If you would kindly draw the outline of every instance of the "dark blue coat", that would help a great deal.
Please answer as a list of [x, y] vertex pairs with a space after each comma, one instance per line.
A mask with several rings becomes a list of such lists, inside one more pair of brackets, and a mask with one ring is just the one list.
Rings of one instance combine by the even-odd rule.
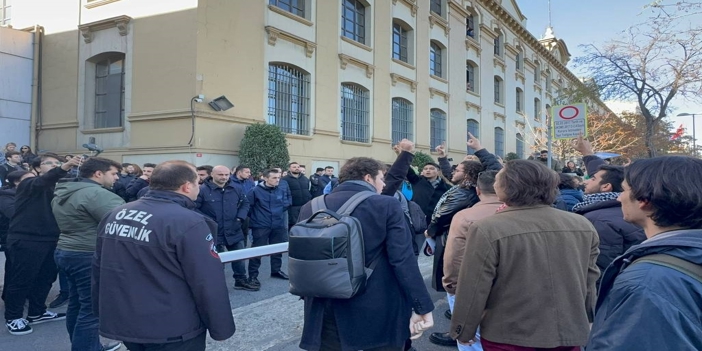
[[[419, 314], [426, 314], [434, 309], [433, 303], [427, 290], [417, 264], [412, 247], [412, 234], [405, 220], [399, 201], [390, 196], [375, 196], [359, 205], [351, 215], [359, 219], [363, 232], [366, 263], [377, 257], [379, 262], [367, 284], [365, 292], [346, 300], [310, 298], [305, 299], [304, 327], [300, 347], [307, 350], [319, 350], [320, 346], [323, 315], [325, 303], [329, 301], [335, 314], [341, 342], [342, 350], [355, 350], [390, 346], [401, 347], [409, 336], [409, 320], [412, 310]], [[366, 186], [350, 183], [341, 183], [333, 192], [325, 197], [326, 206], [332, 210], [338, 210], [344, 202], [356, 193], [362, 191], [369, 191]], [[311, 203], [302, 206], [299, 218], [307, 218], [311, 216]]]
[[230, 180], [223, 188], [219, 188], [211, 179], [200, 186], [200, 190], [196, 202], [197, 211], [216, 221], [218, 225], [217, 244], [233, 245], [245, 239], [242, 229], [242, 221], [246, 219], [249, 211], [249, 202], [245, 194]]
[[583, 194], [581, 190], [575, 189], [560, 189], [560, 194], [556, 201], [562, 200], [565, 203], [567, 211], [572, 211], [574, 206], [579, 203], [583, 201]]
[[139, 178], [134, 178], [129, 184], [126, 188], [127, 203], [139, 199], [138, 195], [140, 191], [144, 188], [149, 186], [149, 181]]
[[237, 186], [244, 194], [248, 194], [251, 190], [256, 185], [254, 181], [250, 178], [242, 180], [238, 179], [236, 175], [232, 175], [230, 179], [231, 179], [233, 185]]
[[632, 247], [623, 255], [619, 257], [607, 268], [602, 279], [594, 322], [586, 351], [663, 350], [689, 351], [702, 349], [702, 283], [689, 276], [671, 268], [651, 263], [639, 263], [627, 268], [630, 263], [639, 258], [662, 252], [702, 266], [702, 229], [677, 231], [659, 234], [639, 245]]
[[261, 182], [259, 185], [254, 187], [247, 195], [250, 205], [249, 218], [250, 216], [250, 228], [287, 228], [286, 224], [287, 214], [285, 213], [291, 205], [291, 199], [289, 195], [289, 189], [280, 186], [272, 188], [265, 186], [265, 182]]

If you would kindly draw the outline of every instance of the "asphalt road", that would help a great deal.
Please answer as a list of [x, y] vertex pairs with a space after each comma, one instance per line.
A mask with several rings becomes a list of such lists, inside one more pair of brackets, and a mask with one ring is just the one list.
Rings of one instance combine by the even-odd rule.
[[[267, 273], [270, 272], [269, 260], [264, 258], [260, 271], [261, 291], [252, 292], [230, 289], [230, 298], [232, 311], [237, 327], [236, 334], [230, 339], [220, 342], [209, 339], [207, 350], [215, 351], [223, 350], [270, 351], [301, 351], [298, 346], [303, 326], [303, 302], [297, 297], [289, 294], [287, 281], [270, 278]], [[34, 326], [34, 333], [23, 336], [14, 336], [9, 334], [6, 328], [0, 329], [0, 351], [35, 351], [42, 350], [70, 351], [70, 344], [64, 322], [58, 321]], [[434, 300], [436, 308], [434, 314], [435, 328], [424, 333], [424, 335], [413, 344], [418, 351], [431, 350], [456, 350], [456, 347], [442, 347], [431, 344], [428, 340], [430, 332], [448, 330], [449, 321], [442, 315], [447, 308], [445, 293], [437, 293], [430, 288], [431, 268], [432, 263], [431, 258], [421, 257], [419, 263], [420, 268]], [[233, 287], [234, 282], [231, 276], [231, 267], [226, 267], [228, 286]], [[4, 276], [4, 255], [0, 253], [0, 278]], [[49, 296], [50, 302], [58, 292], [58, 281]], [[65, 306], [53, 311], [65, 312]], [[0, 299], [0, 309], [4, 310], [4, 304]], [[284, 271], [287, 271], [286, 260], [284, 256]]]

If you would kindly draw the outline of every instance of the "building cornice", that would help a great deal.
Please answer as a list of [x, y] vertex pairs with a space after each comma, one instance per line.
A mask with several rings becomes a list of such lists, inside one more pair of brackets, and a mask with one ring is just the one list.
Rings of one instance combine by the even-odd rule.
[[268, 35], [268, 45], [275, 46], [278, 38], [281, 38], [304, 47], [305, 47], [306, 56], [310, 59], [313, 55], [317, 45], [313, 42], [278, 28], [271, 26], [265, 26], [265, 29]]
[[448, 36], [450, 29], [448, 21], [447, 21], [439, 16], [432, 12], [429, 16], [428, 21], [429, 19], [430, 28], [432, 28], [436, 25], [439, 25], [444, 31], [445, 36]]
[[430, 96], [430, 98], [433, 98], [435, 95], [439, 95], [443, 97], [444, 98], [444, 102], [448, 102], [451, 95], [443, 91], [433, 88], [429, 88]]
[[118, 29], [120, 36], [126, 36], [129, 32], [129, 27], [128, 25], [132, 18], [125, 15], [123, 15], [102, 20], [84, 24], [77, 26], [86, 44], [92, 42], [93, 38], [93, 33], [97, 31], [111, 28], [115, 27]]
[[375, 68], [375, 66], [345, 54], [339, 54], [340, 64], [340, 68], [344, 71], [349, 63], [350, 63], [366, 70], [366, 74], [367, 78], [372, 78]]
[[[416, 3], [417, 0], [399, 0], [401, 2], [408, 6], [411, 10], [411, 13], [413, 17], [415, 17], [417, 13], [418, 9], [418, 5]], [[396, 5], [398, 1], [398, 0], [392, 0], [393, 5]]]
[[392, 86], [396, 86], [399, 81], [403, 82], [410, 86], [412, 92], [415, 92], [417, 87], [417, 81], [411, 79], [395, 73], [391, 73], [390, 75], [392, 84]]

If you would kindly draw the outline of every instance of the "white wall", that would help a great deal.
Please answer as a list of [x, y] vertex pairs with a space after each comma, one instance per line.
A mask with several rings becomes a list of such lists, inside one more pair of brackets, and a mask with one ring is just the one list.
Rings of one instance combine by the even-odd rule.
[[33, 64], [33, 46], [34, 34], [0, 26], [0, 149], [8, 142], [16, 142], [18, 152], [21, 145], [30, 145], [30, 127], [32, 92]]

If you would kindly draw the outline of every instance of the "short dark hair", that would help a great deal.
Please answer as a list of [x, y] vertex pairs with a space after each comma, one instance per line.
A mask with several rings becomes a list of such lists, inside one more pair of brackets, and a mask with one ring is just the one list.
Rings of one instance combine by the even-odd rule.
[[631, 189], [630, 199], [649, 202], [652, 212], [651, 218], [658, 227], [671, 227], [676, 226], [688, 229], [702, 229], [702, 178], [698, 175], [702, 174], [702, 160], [686, 156], [664, 156], [639, 160], [626, 167], [625, 179]]
[[289, 167], [295, 164], [299, 165], [299, 163], [295, 162], [291, 162], [288, 164], [288, 168]]
[[15, 187], [14, 183], [18, 181], [24, 176], [30, 172], [22, 170], [18, 171], [13, 171], [7, 174], [6, 178], [7, 182], [7, 183], [6, 187], [11, 189]]
[[372, 158], [364, 157], [355, 157], [348, 160], [339, 171], [339, 183], [352, 180], [363, 180], [366, 175], [370, 175], [372, 177], [376, 177], [380, 172], [385, 170], [384, 164]]
[[[184, 183], [192, 183], [197, 184], [199, 179], [194, 165], [193, 165], [185, 161], [174, 160], [176, 161], [167, 161], [160, 164], [155, 167], [150, 178], [149, 186], [151, 190], [160, 190], [173, 191], [179, 189]], [[145, 167], [150, 167], [149, 164], [145, 164]]]
[[275, 173], [276, 174], [281, 173], [278, 169], [274, 168], [269, 168], [271, 169], [264, 170], [262, 174], [262, 176], [266, 178], [270, 177], [270, 175]]
[[326, 165], [325, 170], [328, 169], [334, 169], [334, 167], [332, 166], [327, 166]]
[[319, 172], [324, 171], [324, 168], [318, 167], [315, 172]]
[[524, 160], [511, 160], [506, 162], [502, 171], [498, 175], [501, 189], [505, 195], [504, 202], [509, 206], [517, 206], [550, 205], [554, 203], [559, 192], [557, 187], [559, 183], [559, 179], [558, 174], [541, 163]]
[[479, 172], [477, 182], [477, 188], [483, 193], [491, 194], [495, 194], [494, 185], [496, 176], [499, 171], [491, 170]]
[[121, 164], [123, 169], [124, 169], [131, 165], [130, 163], [123, 163]]
[[540, 154], [547, 153], [548, 153], [548, 150], [542, 150], [541, 149]]
[[143, 168], [149, 167], [152, 168], [156, 168], [157, 166], [156, 164], [152, 163], [144, 163], [143, 166]]
[[30, 166], [32, 169], [36, 171], [36, 169], [41, 167], [42, 159], [43, 158], [37, 157], [33, 159]]
[[9, 151], [5, 153], [5, 156], [4, 156], [6, 160], [9, 160], [12, 156], [16, 155], [20, 155], [21, 157], [21, 153], [18, 151]]
[[235, 169], [234, 173], [236, 174], [237, 173], [245, 169], [250, 169], [250, 167], [243, 165], [238, 165]]
[[203, 166], [199, 166], [195, 169], [198, 171], [204, 170], [206, 171], [208, 175], [210, 175], [213, 169], [213, 166], [209, 165], [201, 165]]
[[121, 164], [115, 161], [106, 158], [98, 157], [90, 157], [80, 165], [79, 176], [82, 178], [89, 178], [93, 176], [98, 170], [104, 173], [109, 171], [113, 167], [120, 171], [122, 170]]
[[436, 168], [437, 171], [441, 170], [440, 166], [437, 164], [433, 162], [428, 162], [424, 164], [422, 168], [427, 167], [425, 166], [430, 165]]
[[600, 177], [600, 184], [604, 184], [608, 183], [611, 184], [613, 192], [623, 192], [622, 184], [624, 177], [624, 166], [610, 165], [603, 164], [598, 168], [598, 172], [601, 171], [605, 171]]
[[579, 187], [576, 183], [576, 178], [568, 174], [562, 173], [560, 173], [559, 176], [560, 180], [558, 185], [558, 189], [576, 189]]
[[53, 153], [42, 153], [38, 158], [40, 161], [40, 163], [45, 161], [46, 159], [51, 158], [55, 159], [61, 162], [64, 162], [61, 160], [66, 160], [57, 154]]
[[299, 167], [302, 168], [306, 168], [306, 166], [302, 164], [300, 164]]

